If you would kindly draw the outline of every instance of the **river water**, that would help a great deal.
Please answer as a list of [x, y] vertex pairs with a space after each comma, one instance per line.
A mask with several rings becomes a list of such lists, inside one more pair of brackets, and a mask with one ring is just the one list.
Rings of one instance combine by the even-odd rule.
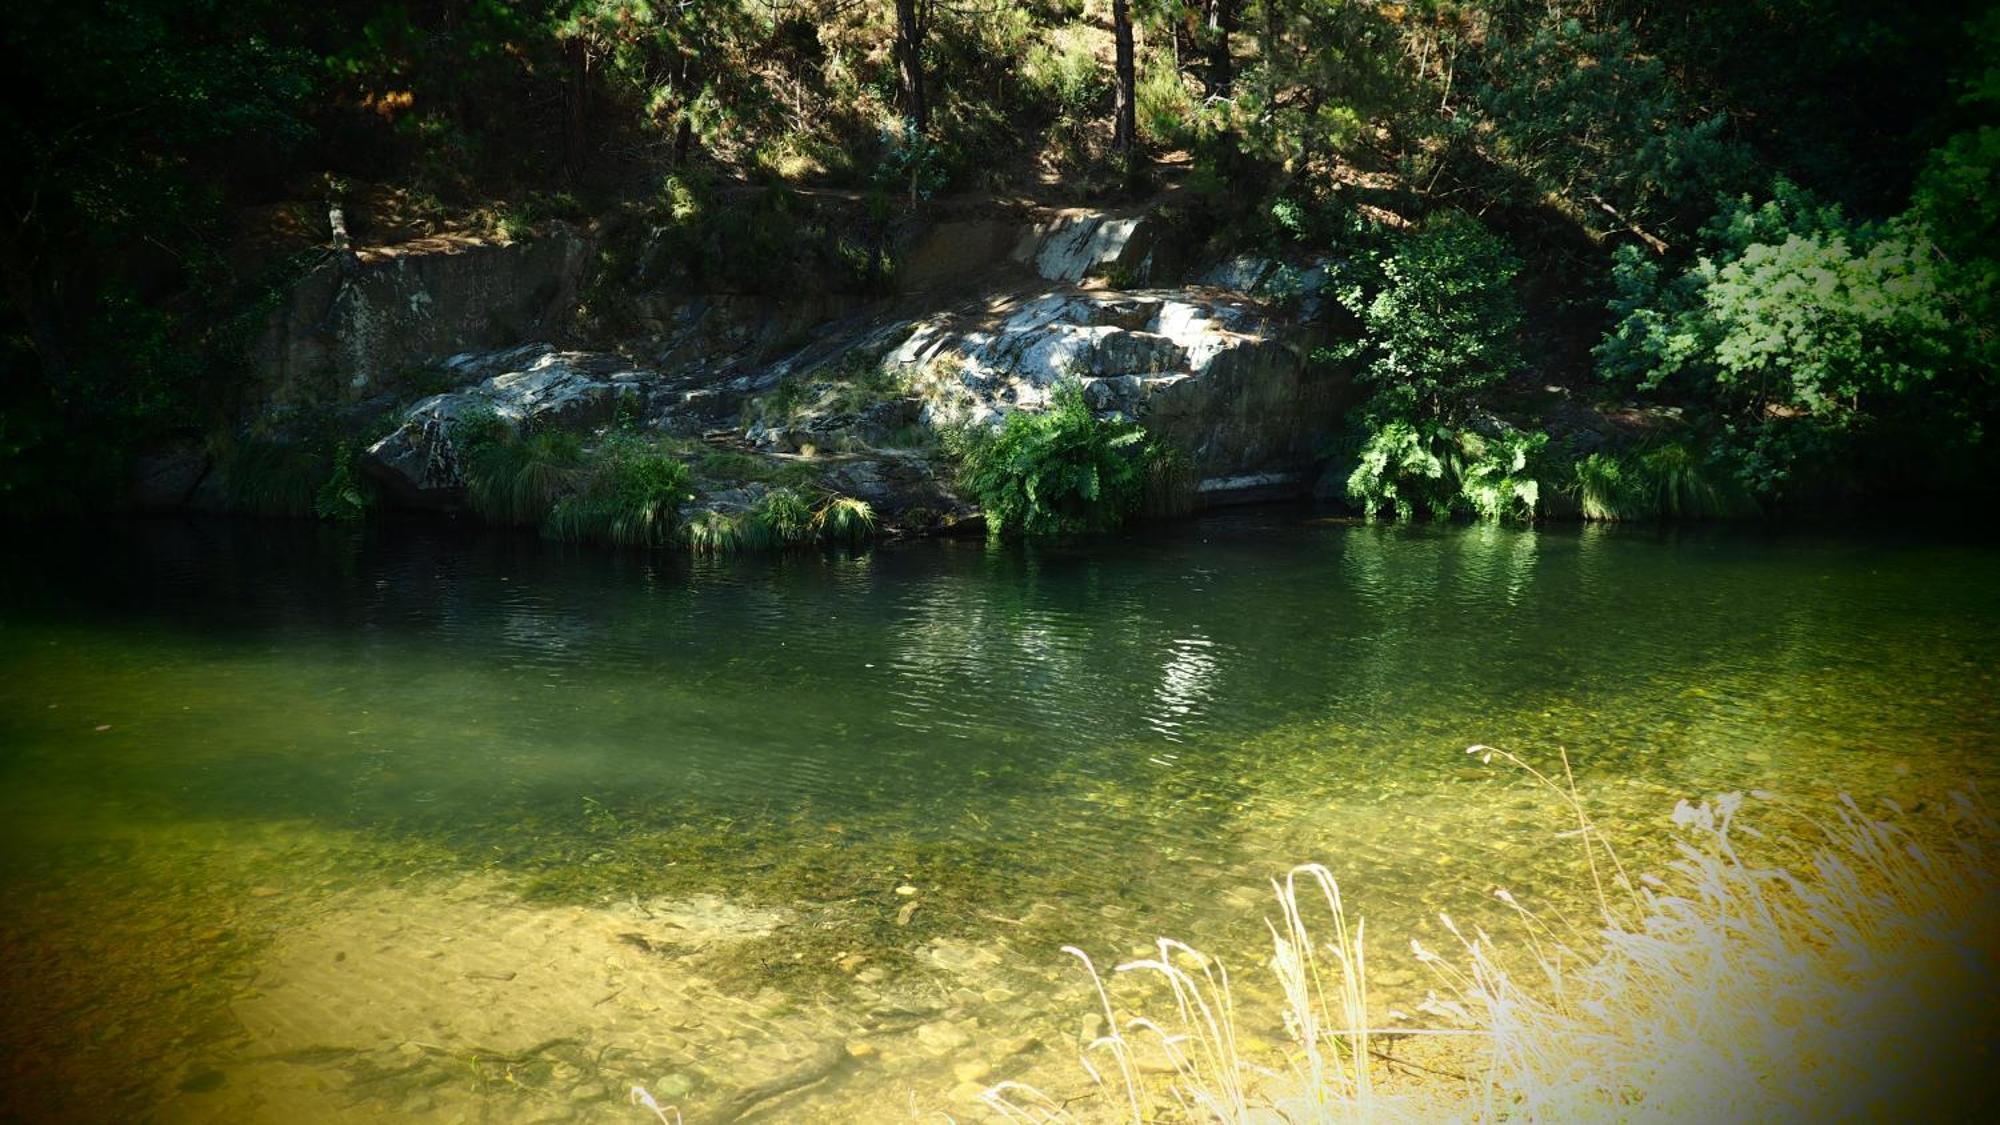
[[[644, 1121], [625, 1093], [644, 1084], [700, 1122], [743, 1112], [762, 1120], [978, 1119], [971, 1095], [1004, 1077], [1086, 1094], [1075, 1047], [1096, 1000], [1067, 943], [1109, 965], [1170, 934], [1235, 967], [1248, 1050], [1282, 1039], [1276, 1016], [1255, 1012], [1272, 878], [1300, 860], [1326, 863], [1369, 928], [1375, 1019], [1411, 1022], [1429, 984], [1405, 955], [1411, 937], [1442, 945], [1438, 911], [1484, 920], [1499, 886], [1553, 914], [1578, 908], [1586, 882], [1562, 804], [1519, 771], [1463, 752], [1490, 743], [1559, 774], [1565, 756], [1595, 817], [1653, 863], [1676, 799], [1751, 787], [1809, 800], [1844, 790], [1916, 806], [1993, 775], [2000, 720], [2000, 553], [1988, 545], [1888, 532], [1366, 526], [1275, 510], [1217, 517], [1118, 540], [1032, 550], [943, 541], [733, 561], [613, 554], [436, 527], [163, 521], [14, 543], [0, 600], [0, 1068], [5, 1119]], [[824, 1071], [810, 1088], [745, 1106], [746, 1090]]]

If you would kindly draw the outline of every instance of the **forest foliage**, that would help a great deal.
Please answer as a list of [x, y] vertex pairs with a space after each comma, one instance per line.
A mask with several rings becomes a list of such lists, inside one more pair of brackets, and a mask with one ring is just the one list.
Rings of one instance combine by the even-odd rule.
[[[1860, 0], [1022, 0], [337, 0], [304, 8], [263, 0], [88, 0], [15, 12], [0, 42], [21, 94], [0, 110], [0, 137], [13, 159], [0, 226], [0, 485], [8, 508], [60, 507], [120, 480], [125, 455], [241, 422], [250, 336], [286, 282], [325, 253], [325, 202], [345, 196], [395, 200], [393, 220], [448, 224], [484, 214], [518, 232], [543, 215], [584, 216], [637, 200], [682, 227], [690, 260], [715, 274], [754, 269], [761, 255], [717, 249], [787, 236], [784, 186], [840, 187], [867, 196], [875, 223], [941, 193], [1011, 189], [1047, 171], [1075, 198], [1142, 197], [1161, 157], [1190, 168], [1177, 212], [1221, 253], [1261, 247], [1289, 260], [1335, 262], [1334, 334], [1350, 341], [1320, 357], [1367, 388], [1345, 456], [1354, 500], [1369, 510], [1520, 516], [1594, 507], [1577, 481], [1646, 477], [1645, 459], [1671, 446], [1709, 489], [1771, 508], [1871, 494], [1895, 496], [1990, 489], [2000, 232], [2000, 14], [1975, 1], [1899, 7]], [[1550, 385], [1577, 402], [1619, 401], [1653, 421], [1586, 447], [1541, 425]], [[888, 285], [886, 266], [872, 253], [856, 272]], [[764, 187], [741, 206], [723, 188]]]

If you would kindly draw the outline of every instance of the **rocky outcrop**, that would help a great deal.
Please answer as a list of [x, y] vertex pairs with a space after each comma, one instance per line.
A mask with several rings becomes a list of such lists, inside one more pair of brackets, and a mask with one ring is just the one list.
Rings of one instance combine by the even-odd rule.
[[472, 414], [488, 412], [516, 428], [591, 432], [611, 421], [622, 406], [635, 417], [655, 412], [654, 400], [668, 381], [656, 371], [636, 368], [616, 354], [563, 351], [543, 342], [489, 353], [461, 353], [440, 363], [439, 373], [461, 384], [458, 389], [426, 397], [405, 410], [396, 429], [366, 449], [363, 464], [399, 501], [418, 506], [444, 506], [454, 501], [463, 485], [450, 432], [453, 423]]
[[[706, 506], [752, 506], [771, 480], [811, 477], [828, 490], [870, 501], [882, 515], [959, 522], [971, 513], [952, 494], [929, 435], [944, 426], [994, 424], [1010, 411], [1042, 408], [1063, 379], [1078, 380], [1093, 410], [1134, 420], [1187, 456], [1207, 503], [1303, 494], [1351, 396], [1346, 380], [1311, 363], [1316, 316], [1338, 265], [1234, 258], [1176, 289], [1139, 286], [1181, 276], [1173, 234], [1152, 214], [1028, 208], [1009, 214], [984, 213], [943, 222], [906, 262], [914, 288], [899, 299], [866, 304], [855, 294], [685, 294], [665, 282], [672, 239], [642, 237], [637, 266], [616, 285], [596, 276], [591, 320], [576, 322], [592, 238], [559, 225], [519, 244], [437, 240], [363, 252], [344, 267], [330, 260], [300, 283], [268, 327], [259, 356], [272, 406], [337, 404], [344, 412], [395, 410], [393, 429], [366, 449], [362, 465], [398, 504], [445, 508], [461, 503], [464, 483], [452, 438], [453, 422], [479, 411], [521, 430], [567, 430], [592, 445], [614, 424], [663, 438], [693, 464], [729, 462], [703, 454], [703, 442], [767, 461], [736, 478], [701, 481]], [[143, 493], [166, 504], [193, 487], [181, 463], [150, 466]], [[572, 331], [604, 332], [614, 323], [620, 351], [561, 348]], [[414, 387], [446, 388], [409, 403]]]
[[517, 243], [466, 238], [430, 239], [362, 252], [346, 263], [332, 255], [292, 287], [283, 306], [268, 321], [252, 358], [267, 398], [274, 406], [354, 401], [399, 388], [406, 374], [435, 358], [470, 349], [562, 335], [578, 307], [578, 290], [592, 246], [589, 236], [554, 223], [538, 237]]
[[1350, 400], [1347, 383], [1307, 362], [1313, 338], [1251, 300], [1178, 291], [1062, 291], [1045, 293], [994, 309], [941, 315], [918, 323], [887, 360], [905, 370], [926, 399], [925, 419], [934, 424], [992, 424], [1010, 410], [1042, 408], [1062, 378], [1076, 378], [1094, 410], [1136, 419], [1157, 437], [1187, 452], [1210, 502], [1302, 492], [1310, 486], [1310, 471]]
[[[662, 373], [612, 353], [569, 351], [541, 343], [496, 351], [455, 355], [437, 365], [432, 375], [459, 383], [455, 389], [423, 398], [399, 413], [396, 428], [364, 450], [362, 465], [402, 507], [449, 508], [461, 502], [465, 484], [453, 424], [473, 415], [489, 415], [519, 431], [567, 431], [589, 443], [601, 439], [614, 424], [655, 437], [704, 438], [753, 459], [750, 464], [769, 471], [805, 464], [827, 491], [868, 501], [880, 517], [919, 530], [966, 523], [973, 512], [954, 495], [940, 471], [920, 452], [873, 448], [873, 440], [893, 425], [907, 425], [916, 418], [917, 404], [903, 399], [878, 402], [862, 410], [807, 421], [824, 429], [825, 452], [801, 457], [793, 444], [752, 450], [747, 442], [731, 439], [741, 420], [743, 399], [759, 385], [742, 377], [717, 384], [696, 373]], [[752, 507], [772, 487], [762, 480], [712, 480], [686, 514], [702, 509], [735, 512]], [[837, 440], [844, 432], [855, 435], [851, 443]]]

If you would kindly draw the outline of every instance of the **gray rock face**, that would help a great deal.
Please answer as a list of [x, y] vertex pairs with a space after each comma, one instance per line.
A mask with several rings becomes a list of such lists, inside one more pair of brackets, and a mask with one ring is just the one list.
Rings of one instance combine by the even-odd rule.
[[1316, 319], [1326, 307], [1340, 263], [1326, 257], [1296, 264], [1258, 255], [1241, 255], [1213, 266], [1196, 278], [1196, 284], [1215, 287], [1258, 297], [1263, 300], [1295, 308], [1297, 320], [1302, 323]]
[[1051, 281], [1078, 282], [1092, 273], [1122, 271], [1133, 281], [1144, 282], [1150, 278], [1153, 265], [1154, 221], [1142, 216], [1119, 217], [1091, 211], [1067, 213], [1032, 228], [1017, 245], [1012, 257], [1029, 264], [1044, 278]]
[[1056, 291], [983, 315], [946, 315], [921, 321], [887, 360], [907, 369], [926, 397], [925, 418], [935, 424], [992, 424], [1013, 409], [1042, 409], [1062, 378], [1078, 378], [1094, 411], [1134, 418], [1156, 435], [1188, 451], [1208, 502], [1300, 492], [1311, 482], [1308, 472], [1352, 397], [1349, 385], [1306, 364], [1313, 336], [1248, 299], [1166, 291], [1114, 292]]
[[558, 225], [533, 240], [511, 243], [464, 239], [435, 239], [365, 253], [351, 271], [331, 261], [316, 268], [291, 289], [287, 302], [268, 321], [253, 356], [255, 367], [271, 401], [276, 405], [355, 400], [395, 388], [402, 372], [437, 356], [560, 332], [570, 321], [592, 242], [585, 235]]
[[399, 427], [367, 449], [363, 464], [403, 502], [433, 507], [451, 502], [464, 484], [450, 432], [452, 423], [472, 412], [488, 410], [515, 428], [591, 429], [611, 421], [622, 399], [643, 412], [665, 380], [658, 372], [632, 368], [620, 357], [604, 353], [560, 351], [547, 344], [533, 344], [491, 353], [463, 353], [444, 362], [443, 370], [469, 384], [458, 390], [430, 396], [408, 408]]

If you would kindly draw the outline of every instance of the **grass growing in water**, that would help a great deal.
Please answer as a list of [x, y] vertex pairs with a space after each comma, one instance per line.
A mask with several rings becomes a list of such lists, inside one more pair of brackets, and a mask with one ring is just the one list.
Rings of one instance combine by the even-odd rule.
[[673, 542], [679, 530], [679, 505], [691, 498], [689, 469], [680, 460], [648, 449], [636, 441], [614, 439], [608, 442], [582, 477], [575, 491], [555, 502], [543, 524], [544, 536], [566, 542], [598, 541], [623, 546], [659, 547]]
[[873, 536], [876, 524], [872, 507], [860, 499], [830, 494], [816, 508], [790, 488], [777, 488], [766, 494], [755, 507], [743, 512], [701, 511], [690, 519], [685, 535], [688, 546], [698, 553], [727, 554], [739, 551], [790, 547], [821, 543], [861, 544]]
[[[1943, 846], [1922, 845], [1894, 807], [1877, 820], [1847, 798], [1818, 811], [1767, 804], [1800, 816], [1779, 832], [1737, 823], [1746, 798], [1734, 793], [1674, 810], [1678, 858], [1662, 874], [1631, 881], [1564, 774], [1562, 785], [1501, 750], [1472, 749], [1523, 767], [1564, 797], [1576, 820], [1603, 920], [1594, 929], [1544, 921], [1498, 890], [1521, 919], [1532, 972], [1518, 975], [1491, 936], [1442, 920], [1463, 946], [1452, 958], [1411, 945], [1443, 983], [1424, 1009], [1451, 1022], [1484, 1064], [1477, 1076], [1436, 1087], [1435, 1096], [1383, 1097], [1372, 1086], [1362, 926], [1349, 928], [1338, 888], [1322, 867], [1300, 867], [1274, 888], [1283, 920], [1270, 928], [1290, 1050], [1275, 1070], [1239, 1052], [1227, 972], [1181, 944], [1162, 940], [1158, 955], [1115, 968], [1164, 980], [1173, 1001], [1168, 1012], [1119, 1020], [1104, 980], [1083, 952], [1110, 1030], [1085, 1047], [1085, 1068], [1131, 1121], [1152, 1120], [1159, 1110], [1199, 1120], [1797, 1120], [1942, 1116], [1969, 1109], [1996, 1023], [1993, 995], [2000, 961], [1995, 879], [1987, 859], [2000, 828], [1980, 801], [1955, 794]], [[1010, 1121], [1074, 1121], [1068, 1106], [1026, 1086], [1002, 1082], [985, 1100]], [[1308, 904], [1323, 900], [1331, 926], [1308, 927]], [[1112, 1060], [1115, 1076], [1091, 1064], [1092, 1055]]]
[[852, 497], [832, 496], [814, 513], [812, 527], [816, 539], [829, 542], [860, 543], [873, 536], [876, 522], [872, 507], [866, 502]]
[[581, 441], [574, 435], [555, 430], [521, 435], [495, 413], [489, 411], [460, 417], [451, 427], [469, 504], [483, 519], [495, 524], [538, 525], [578, 482], [583, 459]]

